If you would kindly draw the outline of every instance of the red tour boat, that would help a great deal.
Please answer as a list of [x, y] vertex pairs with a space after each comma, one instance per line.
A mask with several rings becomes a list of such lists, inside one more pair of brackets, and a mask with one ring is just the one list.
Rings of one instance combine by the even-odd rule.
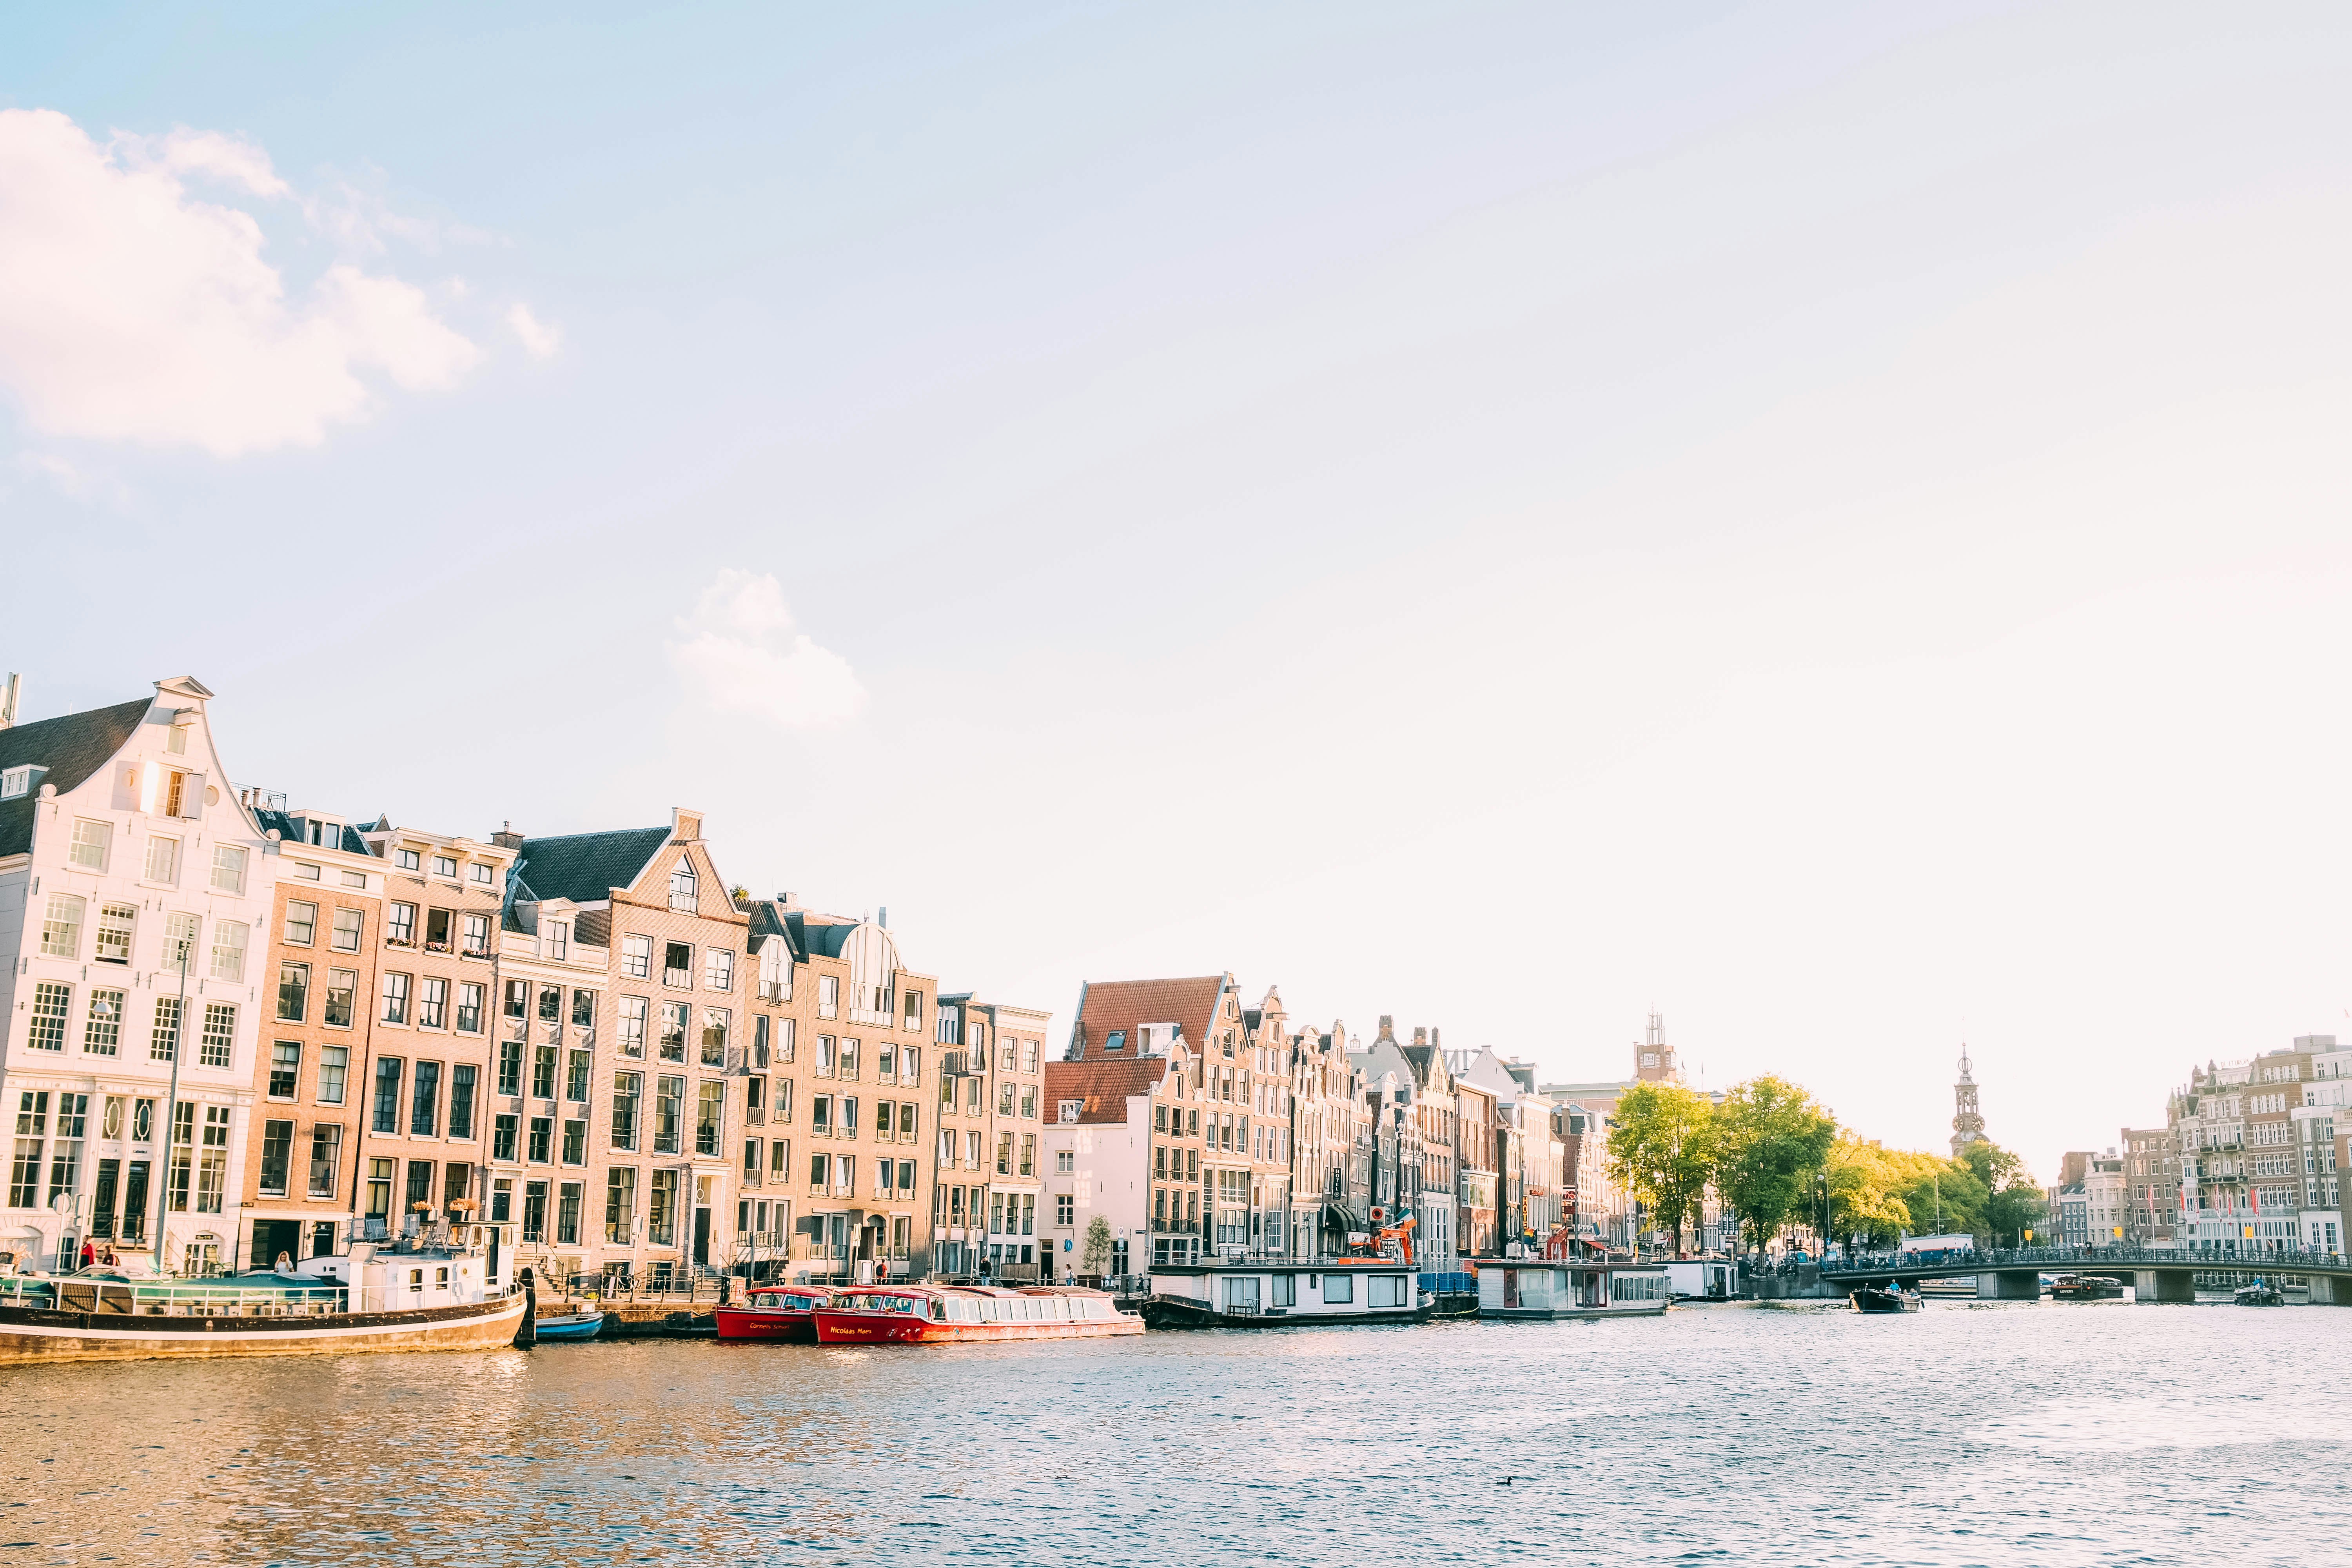
[[751, 1340], [813, 1343], [818, 1341], [813, 1313], [836, 1294], [832, 1289], [792, 1284], [755, 1288], [742, 1305], [718, 1307], [714, 1311], [718, 1337], [722, 1340]]
[[1128, 1335], [1145, 1331], [1141, 1319], [1117, 1311], [1110, 1295], [1086, 1288], [1041, 1286], [1024, 1289], [894, 1285], [842, 1289], [813, 1312], [819, 1343], [923, 1343]]

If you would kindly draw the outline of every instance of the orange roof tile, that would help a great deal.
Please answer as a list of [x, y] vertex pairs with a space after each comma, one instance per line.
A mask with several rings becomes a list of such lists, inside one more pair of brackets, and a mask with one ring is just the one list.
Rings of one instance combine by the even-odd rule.
[[1125, 1122], [1129, 1097], [1148, 1094], [1160, 1081], [1170, 1065], [1166, 1058], [1095, 1058], [1076, 1062], [1058, 1061], [1045, 1063], [1044, 1083], [1048, 1118], [1057, 1118], [1060, 1101], [1081, 1099], [1085, 1102], [1077, 1121], [1082, 1124]]
[[1186, 1040], [1197, 1050], [1205, 1044], [1214, 1023], [1219, 999], [1228, 977], [1221, 974], [1197, 977], [1087, 983], [1076, 1022], [1084, 1055], [1092, 1058], [1112, 1030], [1127, 1031], [1129, 1050], [1136, 1049], [1136, 1032], [1141, 1025], [1172, 1022], [1180, 1026]]

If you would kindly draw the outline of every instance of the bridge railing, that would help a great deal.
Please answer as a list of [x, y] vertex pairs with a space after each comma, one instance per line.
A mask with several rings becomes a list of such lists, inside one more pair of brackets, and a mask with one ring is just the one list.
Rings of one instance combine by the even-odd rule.
[[2352, 1271], [2352, 1259], [2341, 1254], [2298, 1247], [2284, 1247], [2226, 1253], [2184, 1248], [2065, 1247], [1987, 1249], [1968, 1252], [1868, 1254], [1829, 1260], [1819, 1266], [1823, 1277], [1850, 1277], [1906, 1273], [1958, 1275], [2032, 1268], [2037, 1270], [2091, 1271], [2125, 1266], [2265, 1272]]

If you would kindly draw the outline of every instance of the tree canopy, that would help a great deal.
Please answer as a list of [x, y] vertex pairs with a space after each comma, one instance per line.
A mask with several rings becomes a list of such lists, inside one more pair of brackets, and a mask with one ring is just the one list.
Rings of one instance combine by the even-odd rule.
[[1805, 1214], [1814, 1174], [1822, 1170], [1838, 1133], [1835, 1120], [1801, 1088], [1772, 1075], [1763, 1075], [1735, 1086], [1717, 1110], [1715, 1122], [1716, 1181], [1718, 1192], [1759, 1248], [1789, 1220]]
[[1673, 1236], [1678, 1250], [1685, 1222], [1697, 1218], [1706, 1187], [1714, 1175], [1715, 1107], [1706, 1096], [1676, 1083], [1640, 1083], [1627, 1089], [1618, 1101], [1607, 1139], [1611, 1176], [1650, 1210], [1658, 1229]]

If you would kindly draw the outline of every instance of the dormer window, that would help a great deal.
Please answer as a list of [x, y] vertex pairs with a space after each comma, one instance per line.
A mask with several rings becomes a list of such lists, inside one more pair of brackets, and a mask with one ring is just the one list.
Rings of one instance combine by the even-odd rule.
[[398, 868], [407, 871], [415, 871], [421, 868], [421, 855], [419, 851], [412, 848], [400, 848], [395, 851], [395, 863]]
[[1084, 1107], [1084, 1100], [1066, 1100], [1058, 1103], [1058, 1121], [1065, 1124], [1074, 1124], [1078, 1121]]
[[551, 921], [543, 928], [546, 945], [546, 956], [554, 960], [564, 960], [568, 958], [570, 925], [562, 921]]
[[697, 912], [698, 909], [698, 878], [690, 866], [682, 860], [671, 874], [669, 881], [669, 906], [674, 911]]
[[433, 876], [454, 879], [457, 877], [457, 862], [454, 857], [443, 855], [436, 855], [433, 860]]
[[1127, 1035], [1125, 1030], [1113, 1030], [1108, 1032], [1104, 1047], [1106, 1051], [1118, 1051], [1125, 1048]]
[[34, 765], [22, 765], [0, 771], [0, 799], [22, 797], [31, 793], [34, 776], [38, 770]]
[[470, 879], [473, 883], [487, 886], [494, 881], [494, 868], [488, 862], [476, 862], [471, 865]]

